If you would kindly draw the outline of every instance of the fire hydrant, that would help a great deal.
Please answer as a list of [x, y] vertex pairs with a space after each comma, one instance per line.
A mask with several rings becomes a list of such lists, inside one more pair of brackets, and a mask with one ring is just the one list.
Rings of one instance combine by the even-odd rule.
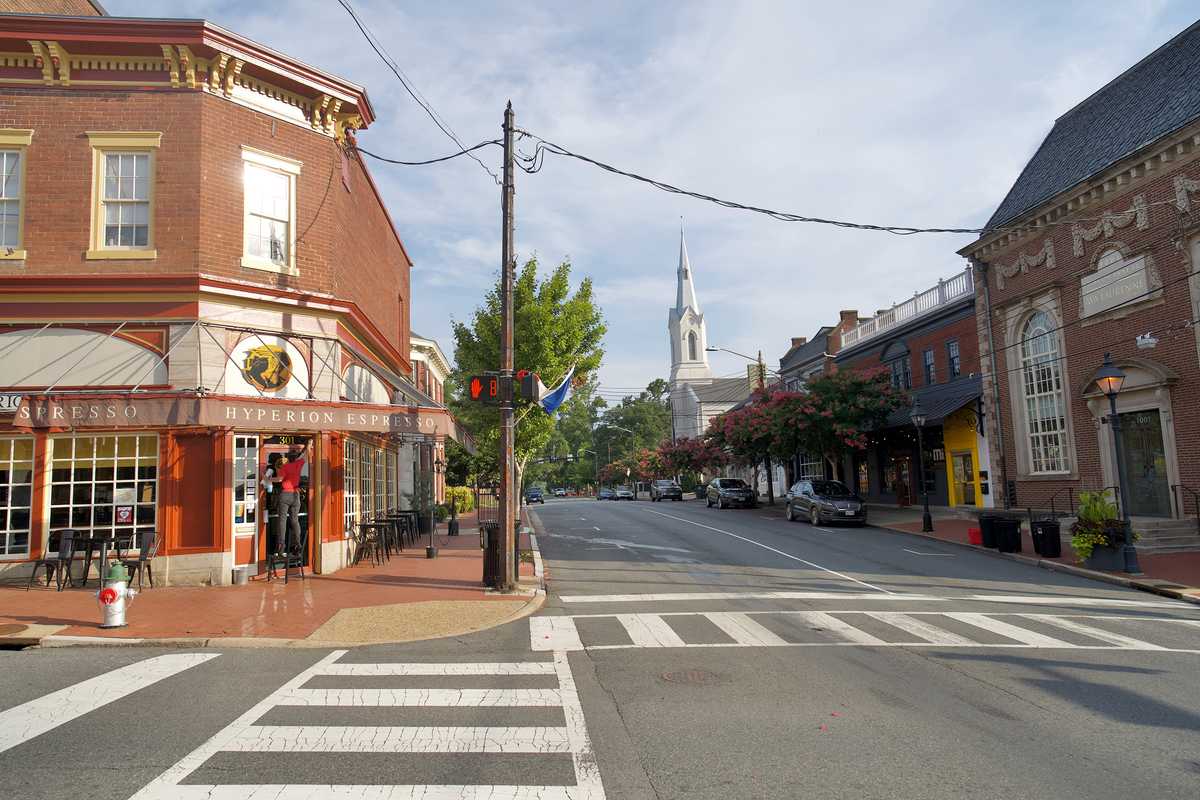
[[125, 617], [127, 604], [137, 595], [136, 590], [127, 587], [128, 573], [124, 566], [119, 563], [115, 563], [110, 566], [101, 589], [97, 593], [98, 601], [103, 613], [103, 621], [99, 627], [104, 628], [124, 627], [126, 623]]

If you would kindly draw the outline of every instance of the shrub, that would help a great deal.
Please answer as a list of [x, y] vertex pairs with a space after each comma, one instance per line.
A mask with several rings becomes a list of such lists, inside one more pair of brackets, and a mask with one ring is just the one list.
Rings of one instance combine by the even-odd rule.
[[463, 514], [474, 510], [474, 493], [470, 487], [457, 487], [451, 486], [446, 488], [446, 497], [447, 503], [453, 503], [455, 507], [457, 514]]

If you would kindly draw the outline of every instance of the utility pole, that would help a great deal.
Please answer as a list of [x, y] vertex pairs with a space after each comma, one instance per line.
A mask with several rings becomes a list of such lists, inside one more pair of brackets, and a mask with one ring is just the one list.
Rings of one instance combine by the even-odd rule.
[[515, 521], [519, 508], [516, 495], [514, 464], [515, 426], [513, 395], [514, 349], [514, 319], [513, 298], [515, 263], [513, 241], [514, 219], [514, 114], [509, 100], [504, 114], [503, 131], [504, 162], [503, 167], [502, 208], [501, 328], [500, 339], [500, 436], [499, 451], [500, 487], [500, 545], [502, 549], [503, 569], [496, 588], [503, 591], [513, 591], [515, 587], [515, 572], [517, 564], [515, 556], [516, 536]]
[[[768, 454], [764, 456], [765, 473], [769, 506], [773, 506], [775, 502], [773, 490], [773, 484], [772, 465], [770, 455]], [[760, 391], [765, 392], [765, 387], [766, 371], [761, 348], [757, 354], [758, 387]]]

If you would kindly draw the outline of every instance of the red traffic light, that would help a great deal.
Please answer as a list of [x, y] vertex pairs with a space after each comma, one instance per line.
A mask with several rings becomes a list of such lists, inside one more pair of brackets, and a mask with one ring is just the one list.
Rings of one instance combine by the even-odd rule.
[[469, 387], [470, 397], [473, 400], [479, 400], [482, 392], [483, 386], [482, 382], [479, 377], [473, 377], [470, 381]]
[[499, 399], [499, 379], [495, 376], [472, 376], [468, 383], [468, 390], [470, 399], [474, 401], [495, 401]]

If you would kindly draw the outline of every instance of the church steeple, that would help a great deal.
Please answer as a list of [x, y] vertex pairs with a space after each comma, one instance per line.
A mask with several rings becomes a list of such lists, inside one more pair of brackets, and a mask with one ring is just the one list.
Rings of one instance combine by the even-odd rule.
[[684, 233], [681, 226], [679, 261], [677, 272], [677, 297], [675, 309], [681, 314], [689, 307], [697, 314], [702, 313], [696, 299], [691, 267], [689, 261]]
[[704, 318], [695, 294], [693, 273], [688, 256], [684, 234], [681, 228], [679, 260], [677, 270], [677, 292], [676, 303], [669, 313], [668, 326], [671, 342], [671, 382], [673, 386], [680, 381], [706, 383], [711, 382], [712, 376], [706, 352], [707, 340]]

